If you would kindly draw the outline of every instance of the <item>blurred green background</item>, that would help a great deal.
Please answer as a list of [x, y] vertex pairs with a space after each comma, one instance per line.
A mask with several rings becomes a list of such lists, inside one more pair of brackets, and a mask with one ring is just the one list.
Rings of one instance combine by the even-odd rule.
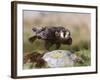
[[[40, 40], [36, 40], [32, 45], [28, 40], [28, 38], [34, 35], [33, 31], [32, 33], [32, 28], [35, 27], [39, 28], [47, 26], [62, 26], [69, 29], [70, 30], [73, 41], [71, 46], [65, 45], [61, 45], [60, 49], [63, 50], [69, 50], [73, 52], [77, 55], [81, 57], [84, 61], [84, 63], [76, 63], [75, 67], [76, 66], [89, 66], [91, 63], [90, 41], [91, 32], [90, 34], [91, 26], [91, 18], [90, 14], [82, 13], [73, 13], [67, 12], [69, 13], [65, 12], [52, 12], [36, 11], [32, 11], [24, 10], [23, 13], [23, 18], [24, 34], [23, 32], [24, 40], [23, 44], [24, 50], [23, 48], [24, 55], [28, 54], [35, 51], [40, 52], [40, 53], [45, 52], [44, 43], [44, 41]], [[51, 47], [50, 50], [55, 50], [55, 45]]]

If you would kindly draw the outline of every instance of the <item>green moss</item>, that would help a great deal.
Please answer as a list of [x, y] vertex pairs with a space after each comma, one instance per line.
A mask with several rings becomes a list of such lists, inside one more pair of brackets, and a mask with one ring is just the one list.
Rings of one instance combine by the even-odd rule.
[[75, 66], [90, 66], [91, 62], [91, 59], [90, 50], [84, 50], [86, 49], [75, 52], [75, 54], [81, 58], [84, 62], [82, 63], [77, 62], [76, 61]]

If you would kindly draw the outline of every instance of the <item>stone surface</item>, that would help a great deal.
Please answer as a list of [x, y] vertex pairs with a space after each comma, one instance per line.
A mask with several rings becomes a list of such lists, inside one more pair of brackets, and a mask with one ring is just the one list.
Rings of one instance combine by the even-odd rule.
[[47, 63], [48, 67], [52, 67], [50, 68], [54, 67], [52, 68], [61, 67], [65, 67], [74, 66], [74, 62], [77, 57], [77, 56], [69, 51], [65, 50], [56, 50], [49, 52], [45, 53], [45, 56], [44, 54], [43, 58]]

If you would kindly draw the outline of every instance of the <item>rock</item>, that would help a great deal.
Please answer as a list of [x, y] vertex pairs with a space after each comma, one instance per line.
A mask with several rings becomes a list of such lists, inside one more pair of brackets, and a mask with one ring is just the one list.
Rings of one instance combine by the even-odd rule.
[[48, 52], [44, 54], [43, 58], [47, 63], [48, 67], [54, 68], [59, 67], [65, 67], [74, 66], [75, 61], [77, 58], [77, 56], [69, 51], [65, 50], [53, 50], [55, 51]]

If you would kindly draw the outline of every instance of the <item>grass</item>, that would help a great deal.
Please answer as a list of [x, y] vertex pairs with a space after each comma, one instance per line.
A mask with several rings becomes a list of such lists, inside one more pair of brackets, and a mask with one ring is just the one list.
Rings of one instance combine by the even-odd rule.
[[90, 66], [91, 64], [91, 59], [90, 55], [91, 57], [90, 50], [81, 50], [74, 53], [81, 58], [84, 62], [82, 63], [79, 62], [75, 63], [75, 66]]

